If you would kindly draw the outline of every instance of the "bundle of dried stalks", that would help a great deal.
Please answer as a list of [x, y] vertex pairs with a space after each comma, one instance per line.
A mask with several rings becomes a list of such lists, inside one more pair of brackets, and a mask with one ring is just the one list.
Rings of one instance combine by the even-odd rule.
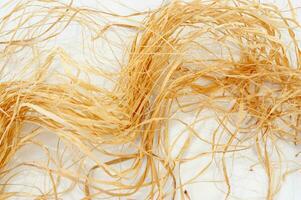
[[[226, 158], [227, 154], [252, 148], [256, 149], [259, 161], [265, 169], [268, 181], [266, 199], [272, 199], [279, 189], [274, 177], [273, 168], [270, 161], [269, 150], [274, 148], [278, 139], [290, 141], [293, 145], [300, 143], [301, 75], [301, 52], [295, 31], [301, 27], [294, 17], [286, 17], [277, 7], [249, 0], [217, 0], [181, 2], [175, 1], [150, 12], [123, 16], [75, 6], [50, 0], [48, 6], [38, 11], [44, 18], [30, 26], [26, 24], [34, 15], [19, 15], [34, 2], [19, 4], [6, 16], [2, 18], [0, 25], [2, 50], [1, 59], [15, 58], [18, 52], [28, 48], [39, 49], [26, 66], [26, 71], [38, 59], [44, 59], [33, 71], [29, 78], [5, 80], [0, 82], [0, 135], [0, 174], [3, 178], [10, 170], [6, 166], [18, 149], [29, 142], [37, 134], [33, 133], [20, 137], [20, 130], [23, 123], [30, 123], [51, 131], [66, 142], [76, 146], [84, 155], [93, 161], [94, 165], [84, 174], [74, 175], [62, 170], [51, 169], [52, 173], [69, 179], [84, 186], [85, 199], [92, 199], [96, 197], [125, 197], [129, 198], [146, 189], [145, 199], [160, 199], [180, 197], [190, 198], [183, 188], [205, 172], [211, 165], [216, 155], [221, 155], [224, 179], [227, 186], [226, 199], [231, 193], [231, 184], [229, 179]], [[57, 38], [73, 21], [95, 34], [91, 43], [103, 38], [112, 28], [129, 29], [136, 33], [126, 60], [117, 73], [82, 65], [60, 48], [55, 48], [50, 54], [46, 54], [40, 44]], [[182, 120], [176, 119], [185, 126], [189, 136], [185, 139], [175, 155], [175, 142], [171, 142], [170, 122], [176, 118], [172, 117], [179, 111], [196, 115], [193, 123], [187, 124]], [[198, 174], [183, 184], [177, 169], [181, 164], [198, 158], [205, 155], [211, 157], [210, 163], [197, 169]], [[215, 118], [219, 125], [211, 134], [211, 140], [205, 139], [194, 127], [195, 122], [203, 120], [201, 114], [204, 110], [215, 113]], [[130, 19], [135, 16], [146, 16], [143, 22], [134, 24], [128, 23], [110, 23], [101, 27], [92, 19], [106, 15], [113, 18]], [[111, 80], [116, 85], [111, 89], [103, 88], [88, 80], [84, 80], [79, 77], [80, 72]], [[199, 152], [196, 156], [186, 157], [193, 139], [210, 144], [211, 152]], [[49, 69], [54, 61], [54, 57], [59, 57], [66, 66], [63, 73], [50, 73]], [[92, 176], [92, 172], [100, 169], [108, 178], [103, 180]], [[134, 149], [130, 152], [113, 150], [123, 145], [127, 145]], [[100, 152], [110, 160], [103, 162], [92, 152]], [[13, 21], [18, 21], [17, 25], [9, 30], [4, 29]], [[15, 194], [7, 193], [2, 188], [2, 200]], [[59, 198], [59, 193], [55, 191], [44, 196]], [[129, 164], [127, 168], [120, 169], [116, 166], [125, 162]], [[2, 70], [2, 74], [11, 66], [5, 65]], [[49, 78], [57, 78], [59, 82], [50, 82]], [[178, 142], [180, 135], [171, 139]], [[69, 69], [78, 72], [75, 76]], [[284, 35], [289, 42], [283, 40]], [[35, 1], [42, 4], [45, 1]]]

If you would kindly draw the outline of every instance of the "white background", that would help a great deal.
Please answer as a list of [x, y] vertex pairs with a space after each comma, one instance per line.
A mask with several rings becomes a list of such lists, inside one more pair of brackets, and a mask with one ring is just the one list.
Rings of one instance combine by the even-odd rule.
[[[249, 162], [244, 159], [237, 158], [231, 174], [233, 195], [228, 199], [244, 199], [248, 200], [255, 199], [264, 199], [267, 184], [264, 176], [264, 172], [259, 166], [255, 166], [251, 172], [250, 170], [250, 166], [255, 163], [251, 160]], [[113, 2], [108, 0], [100, 1], [97, 5], [94, 1], [84, 0], [76, 0], [73, 2], [83, 5], [94, 7], [105, 7], [117, 13], [129, 13], [132, 11], [145, 11], [159, 6], [163, 2], [160, 0], [125, 0]], [[224, 194], [216, 188], [218, 188], [225, 191], [225, 185], [221, 184], [216, 184], [212, 182], [216, 176], [217, 170], [211, 169], [206, 176], [197, 183], [186, 187], [190, 197], [194, 200], [202, 199], [209, 200], [218, 200], [223, 199]], [[301, 172], [299, 169], [297, 172], [287, 176], [283, 182], [280, 192], [275, 198], [279, 200], [301, 200]], [[287, 155], [285, 163], [288, 163], [290, 169], [298, 169], [300, 160], [294, 156], [301, 150], [300, 146], [294, 146], [289, 143], [283, 142], [281, 145], [281, 149], [285, 155]], [[18, 182], [30, 185], [33, 183], [37, 185], [41, 184], [41, 178], [33, 172], [24, 174], [24, 178]], [[35, 148], [23, 150], [22, 154], [18, 155], [16, 159], [22, 162], [23, 156], [27, 157], [39, 159], [41, 155], [35, 153]], [[269, 2], [279, 6], [282, 10], [288, 10], [288, 5], [286, 0], [275, 0], [273, 1], [261, 1], [264, 2]], [[73, 39], [72, 36], [75, 37], [77, 33], [71, 32], [69, 34], [70, 38], [64, 42], [64, 47], [72, 49], [77, 44], [67, 41]], [[67, 196], [63, 199], [80, 199], [82, 196], [80, 189]], [[55, 144], [55, 139], [46, 134], [41, 136], [46, 142]], [[186, 166], [188, 174], [185, 175], [189, 177], [189, 171], [197, 168], [199, 163], [192, 163], [192, 165]], [[301, 6], [301, 0], [291, 0], [295, 7]], [[203, 128], [210, 130], [211, 126], [210, 122], [203, 124]], [[256, 156], [252, 151], [248, 157], [252, 157], [253, 156], [256, 161]], [[301, 16], [299, 13], [299, 20], [301, 23]], [[139, 199], [143, 199], [143, 195], [142, 193]]]

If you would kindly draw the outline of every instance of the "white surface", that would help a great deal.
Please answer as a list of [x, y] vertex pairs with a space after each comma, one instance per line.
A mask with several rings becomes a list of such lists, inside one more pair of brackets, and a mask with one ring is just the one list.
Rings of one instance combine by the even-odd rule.
[[[244, 199], [248, 200], [255, 199], [264, 199], [267, 183], [264, 170], [259, 166], [254, 166], [250, 172], [251, 166], [257, 158], [254, 152], [251, 149], [248, 153], [244, 152], [243, 155], [236, 155], [234, 167], [228, 172], [231, 174], [232, 196], [228, 199]], [[204, 199], [207, 200], [221, 200], [224, 196], [222, 191], [226, 191], [225, 183], [215, 183], [212, 181], [220, 180], [224, 177], [221, 174], [221, 169], [212, 167], [205, 175], [200, 177], [196, 183], [185, 187], [189, 194], [192, 200]], [[140, 11], [147, 10], [151, 8], [155, 8], [163, 2], [159, 0], [144, 1], [138, 0], [122, 0], [123, 7], [120, 3], [115, 3], [110, 0], [101, 0], [97, 3], [89, 0], [74, 0], [75, 3], [83, 6], [107, 8], [118, 13], [129, 13], [133, 11]], [[278, 200], [297, 200], [301, 199], [301, 192], [300, 188], [301, 182], [301, 175], [299, 170], [297, 172], [290, 175], [282, 182], [282, 186], [280, 191], [276, 198]], [[281, 149], [283, 154], [287, 160], [283, 162], [283, 172], [287, 166], [290, 170], [300, 167], [301, 162], [300, 158], [293, 156], [301, 151], [301, 147], [282, 142]], [[77, 52], [78, 48], [76, 41], [78, 28], [74, 27], [74, 29], [70, 29], [64, 40], [57, 43], [57, 45], [69, 49], [69, 53], [73, 53]], [[44, 178], [34, 172], [30, 172], [26, 171], [22, 179], [17, 182], [30, 185], [34, 184], [41, 185]], [[17, 158], [18, 161], [24, 160], [24, 158], [31, 160], [38, 160], [44, 157], [42, 153], [37, 153], [33, 147], [26, 147]], [[199, 169], [202, 164], [206, 163], [206, 158], [192, 163], [183, 167], [182, 171], [187, 172], [183, 175], [184, 179], [189, 177], [196, 172], [195, 169]], [[41, 140], [47, 141], [47, 145], [51, 147], [54, 152], [57, 140], [58, 139], [46, 133], [40, 136]], [[82, 188], [76, 188], [74, 192], [68, 196], [63, 197], [67, 200], [80, 199], [82, 196]], [[206, 123], [202, 123], [201, 129], [205, 132], [209, 132], [213, 128], [215, 123], [209, 121]], [[288, 8], [286, 0], [276, 0], [271, 2], [278, 5], [285, 10]], [[292, 1], [294, 6], [301, 6], [300, 0]], [[199, 146], [195, 145], [191, 151], [199, 151]], [[110, 52], [98, 51], [104, 57]], [[70, 154], [77, 154], [76, 150]], [[140, 199], [143, 199], [143, 194], [141, 194]], [[180, 127], [173, 127], [175, 130]], [[244, 158], [247, 154], [248, 159]], [[301, 19], [299, 14], [300, 22]]]

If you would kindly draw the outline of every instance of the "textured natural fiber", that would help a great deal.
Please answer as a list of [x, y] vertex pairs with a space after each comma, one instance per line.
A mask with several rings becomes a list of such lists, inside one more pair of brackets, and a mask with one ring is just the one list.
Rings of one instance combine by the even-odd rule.
[[[215, 158], [219, 157], [226, 187], [225, 198], [231, 197], [231, 182], [229, 178], [226, 157], [237, 152], [255, 149], [260, 164], [265, 170], [268, 181], [266, 199], [273, 199], [279, 190], [269, 152], [276, 147], [278, 139], [288, 141], [293, 145], [300, 143], [301, 77], [301, 55], [299, 40], [295, 34], [300, 27], [293, 10], [292, 17], [287, 17], [275, 6], [247, 0], [174, 1], [150, 12], [144, 12], [123, 16], [96, 10], [50, 0], [51, 1], [31, 1], [17, 4], [0, 22], [1, 61], [3, 65], [0, 78], [0, 180], [3, 180], [0, 190], [0, 199], [13, 199], [16, 195], [36, 199], [63, 199], [59, 196], [69, 193], [73, 188], [59, 191], [59, 180], [54, 180], [53, 176], [64, 178], [82, 186], [85, 200], [107, 197], [137, 198], [140, 191], [145, 199], [172, 199], [176, 198], [189, 199], [189, 194], [184, 188], [198, 178], [215, 162]], [[129, 49], [117, 72], [78, 61], [61, 47], [48, 50], [42, 48], [47, 42], [56, 40], [73, 23], [80, 25], [82, 31], [93, 36], [83, 43], [93, 44], [101, 40], [106, 41], [110, 30], [128, 30], [135, 34]], [[89, 169], [84, 163], [74, 163], [86, 171], [74, 175], [62, 166], [57, 169], [44, 165], [24, 163], [15, 167], [12, 158], [21, 147], [30, 144], [39, 133], [36, 129], [30, 132], [20, 133], [25, 123], [36, 126], [40, 129], [47, 130], [61, 139], [66, 143], [74, 146], [87, 158], [94, 163]], [[7, 193], [11, 174], [20, 166], [49, 172], [52, 182], [52, 190], [41, 195], [16, 191]], [[181, 179], [181, 175], [178, 170], [182, 164], [205, 156], [209, 158], [208, 164], [199, 167], [195, 176], [184, 183]], [[209, 112], [218, 124], [207, 139], [194, 127], [197, 123], [206, 119], [204, 112]], [[190, 147], [195, 140], [210, 146], [208, 151], [199, 150], [197, 154], [188, 156]], [[26, 52], [29, 58], [27, 63], [17, 68], [9, 64], [11, 59], [18, 60], [20, 52]], [[111, 82], [112, 88], [102, 87], [90, 80], [82, 78], [81, 73]], [[186, 136], [183, 140], [183, 131], [176, 136], [171, 134], [171, 125], [174, 120], [185, 127]], [[190, 124], [175, 115], [180, 112], [194, 117], [194, 121]], [[60, 70], [51, 71], [51, 67], [57, 58], [62, 62]], [[107, 178], [102, 179], [92, 176], [100, 170]], [[102, 17], [123, 22], [98, 22]], [[26, 11], [37, 4], [40, 9], [33, 11], [33, 15]], [[14, 78], [9, 76], [15, 70], [19, 70]], [[136, 20], [142, 16], [146, 17], [141, 23]], [[34, 16], [42, 16], [40, 20], [33, 21]], [[96, 153], [108, 158], [105, 162]], [[127, 162], [127, 167], [117, 168]], [[182, 140], [180, 147], [175, 144]], [[87, 52], [93, 53], [93, 49]]]

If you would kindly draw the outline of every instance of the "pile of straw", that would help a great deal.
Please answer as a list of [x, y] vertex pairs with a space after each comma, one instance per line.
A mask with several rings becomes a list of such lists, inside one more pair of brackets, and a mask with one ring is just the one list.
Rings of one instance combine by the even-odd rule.
[[[231, 184], [226, 157], [235, 153], [254, 149], [258, 156], [258, 162], [265, 169], [267, 181], [266, 199], [273, 199], [279, 190], [271, 159], [271, 151], [277, 147], [277, 140], [287, 141], [292, 145], [300, 144], [301, 76], [301, 51], [297, 33], [301, 27], [292, 8], [289, 18], [275, 6], [247, 0], [196, 0], [187, 2], [175, 1], [148, 12], [135, 13], [125, 16], [76, 5], [71, 1], [68, 5], [54, 0], [45, 1], [37, 0], [5, 4], [9, 11], [0, 21], [1, 68], [0, 85], [0, 199], [12, 199], [19, 197], [38, 199], [61, 199], [77, 185], [82, 186], [83, 199], [87, 200], [106, 197], [116, 197], [135, 198], [139, 195], [146, 199], [189, 199], [191, 195], [184, 189], [204, 173], [219, 157], [226, 188], [225, 198], [231, 198]], [[80, 151], [81, 158], [72, 164], [82, 169], [76, 174], [63, 165], [54, 167], [35, 163], [14, 163], [14, 156], [21, 148], [34, 143], [40, 129], [47, 130], [52, 137], [59, 137], [64, 143]], [[51, 189], [38, 193], [14, 190], [10, 183], [20, 165], [25, 169], [41, 170], [48, 173], [52, 183]], [[77, 25], [84, 36], [83, 47], [78, 44], [87, 57], [83, 63], [60, 45], [49, 45], [50, 42], [63, 40], [60, 36], [72, 25]], [[118, 61], [117, 70], [91, 64], [93, 59], [104, 62], [109, 60], [95, 52], [95, 43], [107, 44], [113, 52], [121, 49], [125, 52]], [[209, 157], [209, 162], [198, 168], [195, 176], [183, 183], [179, 166], [205, 156]], [[218, 125], [206, 138], [194, 125], [208, 117], [208, 112]], [[121, 47], [108, 39], [119, 31], [132, 34], [130, 48]], [[196, 141], [204, 143], [208, 150], [203, 152], [201, 145], [196, 154], [190, 155], [190, 149]], [[174, 135], [171, 126], [174, 121], [184, 126], [184, 130]], [[59, 184], [62, 177], [72, 182], [69, 189], [60, 189]], [[96, 80], [104, 80], [111, 83], [111, 87], [98, 85]], [[193, 122], [186, 122], [179, 114], [193, 116]], [[32, 131], [24, 131], [24, 125], [37, 127]], [[40, 144], [41, 148], [47, 149], [47, 144]], [[97, 178], [96, 172], [102, 174], [103, 178]]]

